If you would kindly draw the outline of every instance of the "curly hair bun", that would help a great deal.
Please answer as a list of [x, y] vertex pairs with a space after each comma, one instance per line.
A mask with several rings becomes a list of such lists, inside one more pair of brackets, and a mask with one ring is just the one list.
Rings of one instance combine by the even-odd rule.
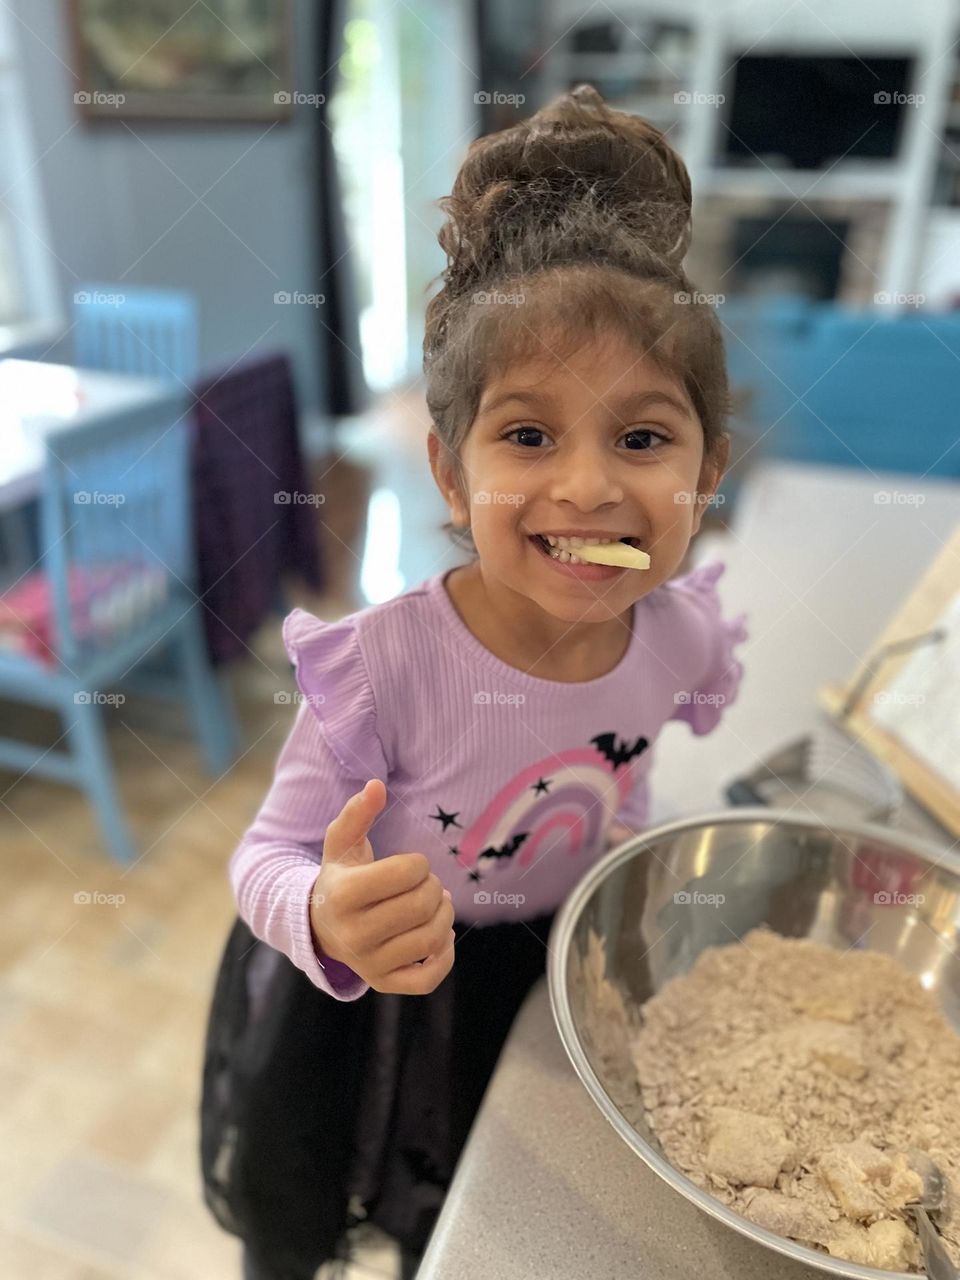
[[692, 195], [688, 170], [663, 133], [647, 120], [609, 108], [595, 88], [584, 83], [516, 125], [472, 142], [449, 196], [439, 202], [448, 217], [438, 237], [449, 261], [442, 278], [449, 297], [496, 280], [560, 263], [606, 262], [646, 274], [652, 259], [678, 270], [690, 241]]

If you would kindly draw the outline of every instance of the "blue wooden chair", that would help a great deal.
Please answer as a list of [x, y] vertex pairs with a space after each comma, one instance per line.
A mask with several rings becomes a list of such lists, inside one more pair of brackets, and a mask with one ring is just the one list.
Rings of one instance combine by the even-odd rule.
[[75, 362], [79, 366], [174, 380], [189, 385], [198, 371], [198, 309], [195, 297], [185, 290], [135, 289], [122, 285], [86, 284], [74, 293], [73, 314], [75, 341]]
[[58, 709], [64, 721], [67, 752], [43, 751], [10, 738], [0, 738], [0, 765], [79, 785], [84, 788], [100, 822], [112, 855], [123, 863], [137, 855], [122, 813], [102, 721], [107, 689], [138, 685], [136, 668], [166, 647], [178, 658], [175, 688], [154, 677], [150, 692], [186, 698], [208, 769], [218, 776], [236, 756], [238, 737], [228, 696], [209, 664], [197, 597], [189, 487], [189, 422], [184, 415], [186, 396], [171, 392], [160, 413], [155, 403], [138, 412], [118, 414], [87, 426], [49, 434], [44, 488], [41, 500], [43, 568], [0, 596], [0, 697]]

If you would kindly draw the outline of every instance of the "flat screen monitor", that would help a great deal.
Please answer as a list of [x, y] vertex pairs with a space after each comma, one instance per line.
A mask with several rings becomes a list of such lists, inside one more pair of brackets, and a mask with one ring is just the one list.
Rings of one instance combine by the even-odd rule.
[[740, 57], [722, 81], [724, 122], [719, 129], [719, 163], [743, 168], [762, 164], [814, 171], [842, 157], [888, 161], [897, 159], [906, 110], [916, 109], [909, 100], [914, 59], [908, 57], [798, 56], [784, 54], [762, 55], [750, 53]]

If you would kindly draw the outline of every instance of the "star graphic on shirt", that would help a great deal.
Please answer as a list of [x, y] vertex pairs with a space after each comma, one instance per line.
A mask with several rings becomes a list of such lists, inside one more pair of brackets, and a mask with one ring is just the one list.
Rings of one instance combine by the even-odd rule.
[[450, 824], [462, 828], [462, 824], [459, 824], [456, 820], [458, 813], [446, 813], [438, 803], [437, 807], [438, 813], [429, 815], [432, 818], [441, 821], [443, 825], [444, 832]]
[[540, 777], [535, 785], [533, 785], [531, 789], [536, 793], [547, 792], [552, 779], [547, 781]]
[[460, 852], [458, 846], [448, 846], [448, 853], [456, 857], [460, 857]]
[[474, 869], [468, 873], [468, 877], [471, 881], [478, 882], [483, 879], [478, 869]]

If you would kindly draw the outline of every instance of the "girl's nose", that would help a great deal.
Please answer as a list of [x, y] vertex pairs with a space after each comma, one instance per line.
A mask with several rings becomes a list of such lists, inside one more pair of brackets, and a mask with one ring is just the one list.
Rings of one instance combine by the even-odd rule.
[[624, 489], [616, 473], [616, 462], [597, 450], [583, 450], [557, 462], [556, 471], [551, 480], [550, 491], [551, 500], [557, 503], [566, 500], [585, 512], [607, 504], [622, 502], [624, 495]]

